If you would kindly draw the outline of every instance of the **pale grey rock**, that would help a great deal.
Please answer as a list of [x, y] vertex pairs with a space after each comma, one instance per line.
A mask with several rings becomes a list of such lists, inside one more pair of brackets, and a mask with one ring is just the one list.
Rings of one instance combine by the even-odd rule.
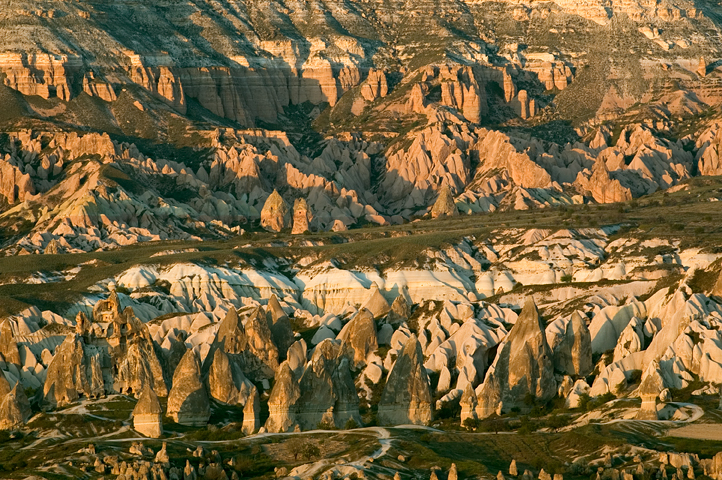
[[591, 336], [585, 321], [578, 312], [574, 312], [570, 320], [567, 324], [565, 335], [562, 340], [554, 349], [554, 364], [557, 370], [568, 375], [583, 377], [589, 374], [593, 370], [592, 355]]

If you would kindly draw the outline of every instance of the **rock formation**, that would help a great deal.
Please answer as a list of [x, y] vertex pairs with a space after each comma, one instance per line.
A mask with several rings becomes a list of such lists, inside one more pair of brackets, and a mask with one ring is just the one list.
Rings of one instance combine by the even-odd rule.
[[[12, 389], [0, 396], [0, 430], [12, 429], [25, 424], [29, 419], [31, 415], [30, 403], [19, 381]], [[0, 393], [5, 390], [5, 385], [0, 388]], [[3, 377], [0, 382], [8, 383]]]
[[437, 198], [431, 210], [431, 218], [449, 217], [458, 215], [458, 211], [454, 201], [454, 199], [450, 189], [447, 185], [443, 185], [440, 190]]
[[243, 410], [243, 417], [242, 430], [245, 434], [249, 435], [258, 431], [261, 426], [260, 423], [260, 400], [257, 388], [253, 385], [248, 397]]
[[273, 341], [272, 334], [267, 321], [265, 313], [260, 306], [258, 307], [249, 314], [245, 324], [245, 333], [247, 344], [246, 348], [241, 355], [241, 366], [244, 372], [253, 380], [258, 380], [272, 378], [279, 366], [279, 356], [278, 349]]
[[228, 355], [221, 349], [217, 349], [214, 354], [212, 363], [209, 372], [208, 383], [210, 396], [219, 402], [231, 405], [239, 405], [244, 406], [249, 399], [255, 388], [251, 382], [247, 380], [240, 367], [236, 362], [231, 362]]
[[320, 425], [343, 428], [349, 420], [353, 420], [358, 426], [362, 424], [358, 409], [358, 396], [350, 370], [351, 362], [351, 356], [345, 344], [337, 341], [326, 339], [317, 346], [309, 363], [300, 380], [300, 396], [296, 404], [296, 420], [302, 429], [312, 429]]
[[545, 331], [538, 311], [533, 299], [529, 296], [520, 315], [508, 335], [498, 348], [497, 355], [487, 373], [478, 396], [478, 413], [481, 418], [485, 418], [495, 413], [505, 413], [514, 408], [529, 408], [524, 402], [528, 394], [541, 403], [545, 403], [556, 394], [556, 381], [554, 377], [552, 354], [546, 340]]
[[378, 340], [375, 322], [372, 313], [366, 309], [361, 309], [343, 328], [337, 338], [349, 346], [353, 352], [353, 365], [357, 367], [365, 364], [368, 355], [378, 349]]
[[556, 369], [564, 374], [581, 377], [588, 375], [593, 370], [592, 355], [591, 336], [584, 320], [578, 312], [574, 312], [566, 328], [566, 332], [562, 340], [554, 349], [554, 364]]
[[11, 324], [9, 319], [5, 319], [0, 326], [0, 354], [4, 362], [18, 366], [22, 365], [20, 358], [18, 347], [14, 337]]
[[658, 420], [657, 400], [664, 389], [664, 382], [659, 372], [659, 365], [656, 360], [651, 362], [644, 372], [642, 380], [638, 390], [638, 393], [642, 400], [642, 404], [640, 409], [636, 416], [637, 419], [646, 420]]
[[378, 285], [374, 282], [371, 286], [370, 290], [371, 292], [368, 298], [361, 307], [361, 310], [368, 310], [372, 315], [375, 320], [389, 313], [390, 307], [387, 301], [381, 293]]
[[466, 420], [477, 420], [477, 415], [476, 410], [478, 405], [477, 398], [474, 387], [470, 381], [466, 386], [460, 400], [461, 413], [460, 414], [460, 424], [464, 427]]
[[62, 344], [58, 347], [48, 368], [46, 380], [43, 389], [43, 395], [46, 403], [55, 406], [60, 406], [75, 402], [81, 395], [91, 398], [96, 398], [105, 394], [105, 385], [102, 370], [101, 354], [95, 347], [84, 344], [83, 339], [74, 334], [68, 336]]
[[427, 425], [433, 420], [432, 394], [426, 370], [423, 365], [423, 353], [416, 336], [412, 334], [407, 340], [394, 365], [390, 372], [378, 406], [378, 422], [382, 425], [413, 424]]
[[280, 366], [276, 375], [275, 382], [268, 401], [269, 417], [266, 422], [265, 427], [268, 432], [286, 432], [292, 429], [296, 424], [296, 404], [301, 394], [299, 384], [286, 360]]
[[180, 362], [173, 376], [172, 387], [168, 397], [167, 413], [177, 423], [188, 426], [205, 426], [210, 418], [210, 409], [209, 400], [205, 385], [201, 381], [200, 363], [195, 352], [189, 349]]
[[269, 300], [266, 313], [274, 344], [277, 346], [279, 354], [279, 360], [285, 360], [287, 351], [295, 341], [295, 336], [289, 319], [281, 307], [275, 294], [273, 294]]
[[275, 189], [265, 202], [261, 214], [261, 226], [265, 229], [272, 232], [280, 232], [285, 229], [291, 227], [292, 220], [288, 205]]
[[138, 401], [132, 413], [133, 423], [133, 428], [138, 432], [147, 437], [158, 438], [163, 434], [162, 418], [163, 414], [160, 403], [156, 394], [149, 384], [146, 384], [141, 393]]
[[309, 225], [313, 218], [311, 211], [305, 199], [301, 198], [297, 198], [294, 202], [293, 209], [293, 219], [292, 234], [302, 234], [310, 230]]

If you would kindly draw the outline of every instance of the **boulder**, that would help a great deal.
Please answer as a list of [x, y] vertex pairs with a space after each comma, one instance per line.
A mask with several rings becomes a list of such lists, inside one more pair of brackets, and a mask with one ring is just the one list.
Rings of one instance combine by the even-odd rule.
[[209, 400], [205, 385], [201, 381], [201, 374], [199, 361], [195, 352], [190, 348], [180, 362], [173, 376], [172, 387], [168, 397], [168, 415], [178, 424], [189, 426], [205, 426], [210, 418], [210, 409]]
[[544, 327], [533, 299], [529, 296], [521, 313], [509, 334], [500, 345], [493, 363], [488, 370], [478, 397], [478, 414], [480, 418], [485, 418], [495, 413], [499, 414], [509, 412], [512, 408], [529, 409], [526, 399], [529, 395], [542, 403], [547, 403], [556, 393], [556, 384], [551, 351], [547, 343]]
[[291, 214], [288, 205], [275, 189], [267, 199], [262, 209], [260, 219], [262, 228], [272, 232], [279, 232], [291, 226]]
[[390, 372], [378, 405], [378, 422], [382, 425], [415, 424], [427, 425], [433, 420], [432, 396], [428, 376], [423, 364], [423, 353], [419, 342], [413, 333], [409, 338]]
[[162, 419], [162, 409], [155, 391], [151, 388], [150, 384], [146, 384], [140, 394], [140, 397], [132, 413], [133, 423], [134, 430], [147, 437], [154, 438], [158, 438], [163, 434]]

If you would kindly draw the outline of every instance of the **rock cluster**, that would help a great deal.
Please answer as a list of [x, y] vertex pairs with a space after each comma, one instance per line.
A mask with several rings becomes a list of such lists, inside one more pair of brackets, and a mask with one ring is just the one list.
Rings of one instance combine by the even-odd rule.
[[531, 297], [526, 300], [522, 311], [506, 339], [499, 346], [497, 356], [487, 372], [478, 397], [478, 413], [481, 418], [485, 418], [495, 413], [505, 413], [514, 408], [529, 408], [524, 402], [528, 394], [543, 404], [556, 394], [556, 384], [552, 354], [546, 339], [544, 327], [533, 299]]

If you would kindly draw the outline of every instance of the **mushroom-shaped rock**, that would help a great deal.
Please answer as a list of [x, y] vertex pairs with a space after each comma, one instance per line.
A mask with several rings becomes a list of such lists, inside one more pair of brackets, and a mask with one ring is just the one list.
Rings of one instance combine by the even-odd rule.
[[310, 230], [309, 225], [313, 218], [310, 208], [304, 198], [298, 198], [294, 201], [293, 212], [293, 221], [292, 234], [302, 234]]
[[11, 429], [17, 427], [26, 423], [31, 415], [31, 410], [29, 401], [19, 381], [14, 388], [6, 394], [1, 397], [0, 408], [0, 429]]
[[102, 352], [94, 346], [85, 345], [81, 337], [74, 334], [68, 336], [62, 344], [56, 348], [56, 352], [48, 368], [43, 391], [45, 403], [60, 406], [68, 404], [78, 399], [80, 394], [89, 397], [97, 397], [105, 394], [105, 388], [102, 371]]
[[280, 360], [285, 360], [287, 351], [295, 341], [294, 333], [289, 319], [281, 307], [274, 293], [269, 300], [266, 313], [268, 323], [274, 343], [278, 349]]
[[300, 387], [301, 395], [298, 400], [296, 418], [302, 429], [313, 429], [319, 424], [342, 427], [352, 418], [358, 426], [362, 423], [358, 408], [358, 396], [350, 370], [350, 358], [351, 354], [346, 345], [340, 342], [326, 339], [317, 346], [310, 362], [303, 374], [300, 381]]
[[205, 426], [210, 418], [210, 408], [208, 395], [200, 377], [200, 365], [196, 353], [190, 348], [184, 356], [176, 369], [173, 378], [172, 387], [168, 399], [168, 415], [178, 424], [189, 426]]
[[300, 389], [299, 384], [293, 373], [287, 361], [280, 365], [268, 402], [269, 416], [265, 424], [266, 430], [271, 433], [286, 432], [292, 429], [296, 424], [296, 403], [300, 396]]
[[379, 318], [389, 313], [390, 309], [391, 309], [387, 301], [381, 293], [377, 284], [373, 281], [370, 291], [370, 295], [361, 308], [366, 309], [371, 312], [374, 318]]
[[272, 232], [279, 232], [291, 226], [291, 216], [288, 205], [275, 189], [267, 199], [261, 211], [261, 227]]
[[212, 398], [222, 403], [232, 405], [245, 405], [252, 391], [255, 387], [245, 376], [237, 363], [230, 361], [228, 356], [222, 349], [216, 349], [210, 369], [208, 379], [209, 391]]
[[544, 403], [551, 399], [557, 392], [551, 352], [546, 340], [545, 331], [537, 308], [532, 298], [529, 296], [515, 324], [508, 335], [499, 346], [497, 355], [487, 373], [478, 396], [478, 414], [480, 418], [485, 418], [495, 413], [505, 413], [514, 408], [528, 408], [524, 400], [530, 395]]
[[362, 309], [343, 327], [337, 338], [350, 346], [353, 350], [353, 361], [355, 366], [359, 366], [365, 364], [368, 355], [378, 349], [378, 340], [375, 322], [372, 313], [366, 309]]
[[557, 370], [565, 374], [579, 376], [587, 376], [593, 370], [592, 355], [591, 336], [585, 321], [578, 312], [574, 312], [570, 320], [567, 325], [565, 334], [562, 340], [554, 350], [554, 362]]
[[421, 346], [416, 337], [413, 333], [409, 338], [390, 372], [378, 406], [378, 420], [381, 425], [410, 424], [429, 424], [433, 419], [432, 398], [427, 372], [423, 365], [423, 355]]
[[437, 198], [431, 210], [431, 218], [449, 217], [458, 215], [458, 211], [451, 191], [448, 185], [443, 185], [440, 190]]
[[642, 401], [641, 407], [636, 416], [637, 419], [648, 420], [658, 420], [657, 400], [664, 388], [664, 383], [660, 374], [658, 361], [654, 360], [648, 366], [645, 370], [638, 391]]
[[162, 419], [162, 408], [155, 392], [148, 383], [140, 393], [140, 397], [132, 413], [134, 430], [147, 437], [158, 438], [163, 434]]

